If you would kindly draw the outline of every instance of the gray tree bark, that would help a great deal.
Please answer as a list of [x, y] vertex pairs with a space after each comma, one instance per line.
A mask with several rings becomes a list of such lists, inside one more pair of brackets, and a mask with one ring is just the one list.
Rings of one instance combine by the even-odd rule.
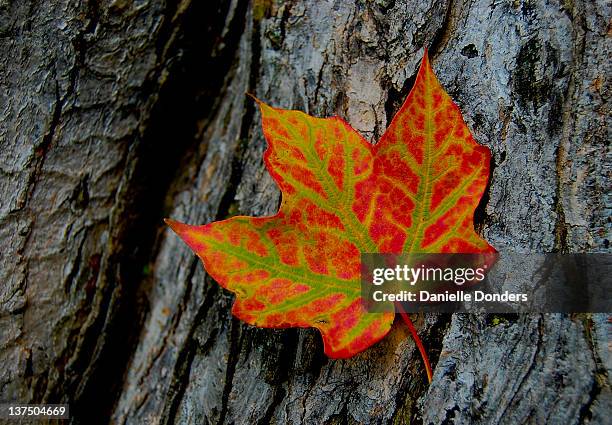
[[0, 402], [65, 402], [71, 405], [73, 423], [204, 423], [269, 424], [409, 423], [540, 424], [608, 423], [612, 407], [609, 315], [427, 315], [416, 323], [435, 367], [433, 383], [427, 386], [419, 354], [407, 331], [398, 324], [382, 342], [350, 360], [327, 360], [319, 336], [315, 331], [255, 329], [231, 317], [232, 296], [207, 277], [197, 258], [160, 221], [165, 215], [189, 223], [205, 223], [239, 213], [260, 216], [277, 211], [280, 193], [263, 166], [264, 141], [255, 104], [244, 95], [249, 91], [268, 103], [321, 116], [340, 115], [372, 142], [381, 134], [410, 89], [424, 47], [428, 47], [435, 72], [460, 108], [476, 140], [491, 148], [494, 157], [489, 189], [476, 217], [479, 230], [497, 249], [539, 252], [610, 252], [610, 95], [611, 7], [608, 1], [361, 0], [143, 1], [4, 0], [0, 2], [0, 359]]

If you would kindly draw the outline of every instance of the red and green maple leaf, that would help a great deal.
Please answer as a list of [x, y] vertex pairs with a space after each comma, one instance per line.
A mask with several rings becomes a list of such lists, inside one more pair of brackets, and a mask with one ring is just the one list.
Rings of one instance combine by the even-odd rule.
[[[332, 358], [348, 358], [373, 345], [388, 333], [394, 320], [394, 313], [367, 314], [362, 302], [360, 288], [360, 253], [475, 253], [494, 252], [493, 248], [474, 231], [473, 215], [488, 181], [490, 151], [474, 141], [456, 106], [435, 77], [425, 53], [413, 88], [379, 142], [374, 146], [340, 118], [315, 118], [298, 111], [276, 109], [258, 101], [261, 110], [263, 130], [268, 146], [264, 156], [266, 167], [282, 191], [282, 202], [277, 215], [262, 218], [239, 216], [201, 226], [193, 226], [169, 220], [168, 224], [202, 260], [207, 271], [220, 285], [237, 295], [232, 314], [251, 325], [270, 328], [315, 327], [321, 332], [326, 354]], [[426, 356], [416, 332], [411, 328], [426, 361]]]

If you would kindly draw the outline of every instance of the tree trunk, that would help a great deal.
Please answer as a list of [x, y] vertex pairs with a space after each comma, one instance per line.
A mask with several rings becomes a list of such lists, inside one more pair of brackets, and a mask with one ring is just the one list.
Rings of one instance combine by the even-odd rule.
[[428, 387], [418, 351], [407, 330], [398, 323], [383, 341], [348, 361], [325, 358], [320, 337], [315, 330], [274, 330], [253, 328], [231, 317], [232, 296], [208, 277], [195, 255], [162, 224], [163, 216], [198, 225], [239, 213], [260, 216], [276, 212], [280, 193], [262, 164], [264, 144], [258, 112], [247, 91], [274, 106], [296, 109], [318, 116], [340, 115], [368, 139], [376, 141], [410, 90], [424, 46], [443, 86], [459, 106], [475, 138], [494, 154], [490, 185], [476, 216], [479, 231], [496, 249], [530, 252], [610, 252], [610, 202], [609, 99], [611, 5], [606, 1], [490, 1], [326, 0], [138, 1], [0, 0], [0, 112], [0, 402], [70, 403], [72, 423], [213, 423], [260, 424], [413, 423], [542, 424], [607, 423], [612, 409], [609, 315], [426, 315], [416, 325], [434, 364], [434, 380]]

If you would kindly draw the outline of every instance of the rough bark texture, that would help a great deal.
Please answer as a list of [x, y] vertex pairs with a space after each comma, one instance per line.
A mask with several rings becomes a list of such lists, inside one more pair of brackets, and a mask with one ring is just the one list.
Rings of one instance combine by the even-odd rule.
[[411, 88], [423, 46], [429, 46], [434, 70], [459, 107], [477, 140], [492, 149], [494, 161], [489, 190], [476, 215], [480, 231], [496, 248], [540, 252], [610, 252], [610, 99], [611, 7], [608, 1], [457, 1], [279, 1], [138, 1], [2, 0], [0, 4], [0, 359], [0, 402], [70, 402], [74, 423], [406, 423], [550, 424], [607, 423], [612, 410], [610, 328], [608, 315], [424, 316], [416, 324], [435, 365], [434, 382], [427, 387], [418, 351], [403, 326], [396, 326], [385, 340], [353, 359], [333, 361], [323, 357], [320, 336], [312, 330], [271, 330], [251, 328], [230, 317], [231, 296], [207, 277], [199, 261], [160, 221], [165, 215], [189, 223], [204, 223], [234, 214], [265, 215], [277, 210], [280, 194], [261, 162], [265, 146], [256, 109], [244, 92], [251, 92], [272, 105], [302, 110], [316, 116], [340, 115], [375, 142]]

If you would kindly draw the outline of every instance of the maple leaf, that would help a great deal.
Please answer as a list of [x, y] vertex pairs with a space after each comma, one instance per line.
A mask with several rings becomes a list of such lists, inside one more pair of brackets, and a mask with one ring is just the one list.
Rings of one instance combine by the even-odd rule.
[[[360, 253], [472, 253], [496, 251], [473, 230], [473, 215], [488, 181], [490, 151], [475, 142], [455, 105], [435, 77], [425, 52], [414, 86], [379, 142], [373, 146], [340, 118], [315, 118], [298, 111], [276, 109], [258, 101], [261, 110], [263, 131], [269, 146], [264, 155], [266, 167], [282, 191], [282, 202], [277, 215], [259, 218], [240, 216], [202, 226], [191, 226], [167, 219], [170, 226], [202, 260], [207, 271], [220, 285], [237, 295], [232, 314], [250, 324], [268, 328], [315, 327], [322, 333], [326, 355], [333, 358], [347, 358], [369, 347], [389, 333], [395, 313], [368, 314], [362, 304], [360, 286]], [[428, 367], [424, 350], [415, 330], [411, 329]]]

